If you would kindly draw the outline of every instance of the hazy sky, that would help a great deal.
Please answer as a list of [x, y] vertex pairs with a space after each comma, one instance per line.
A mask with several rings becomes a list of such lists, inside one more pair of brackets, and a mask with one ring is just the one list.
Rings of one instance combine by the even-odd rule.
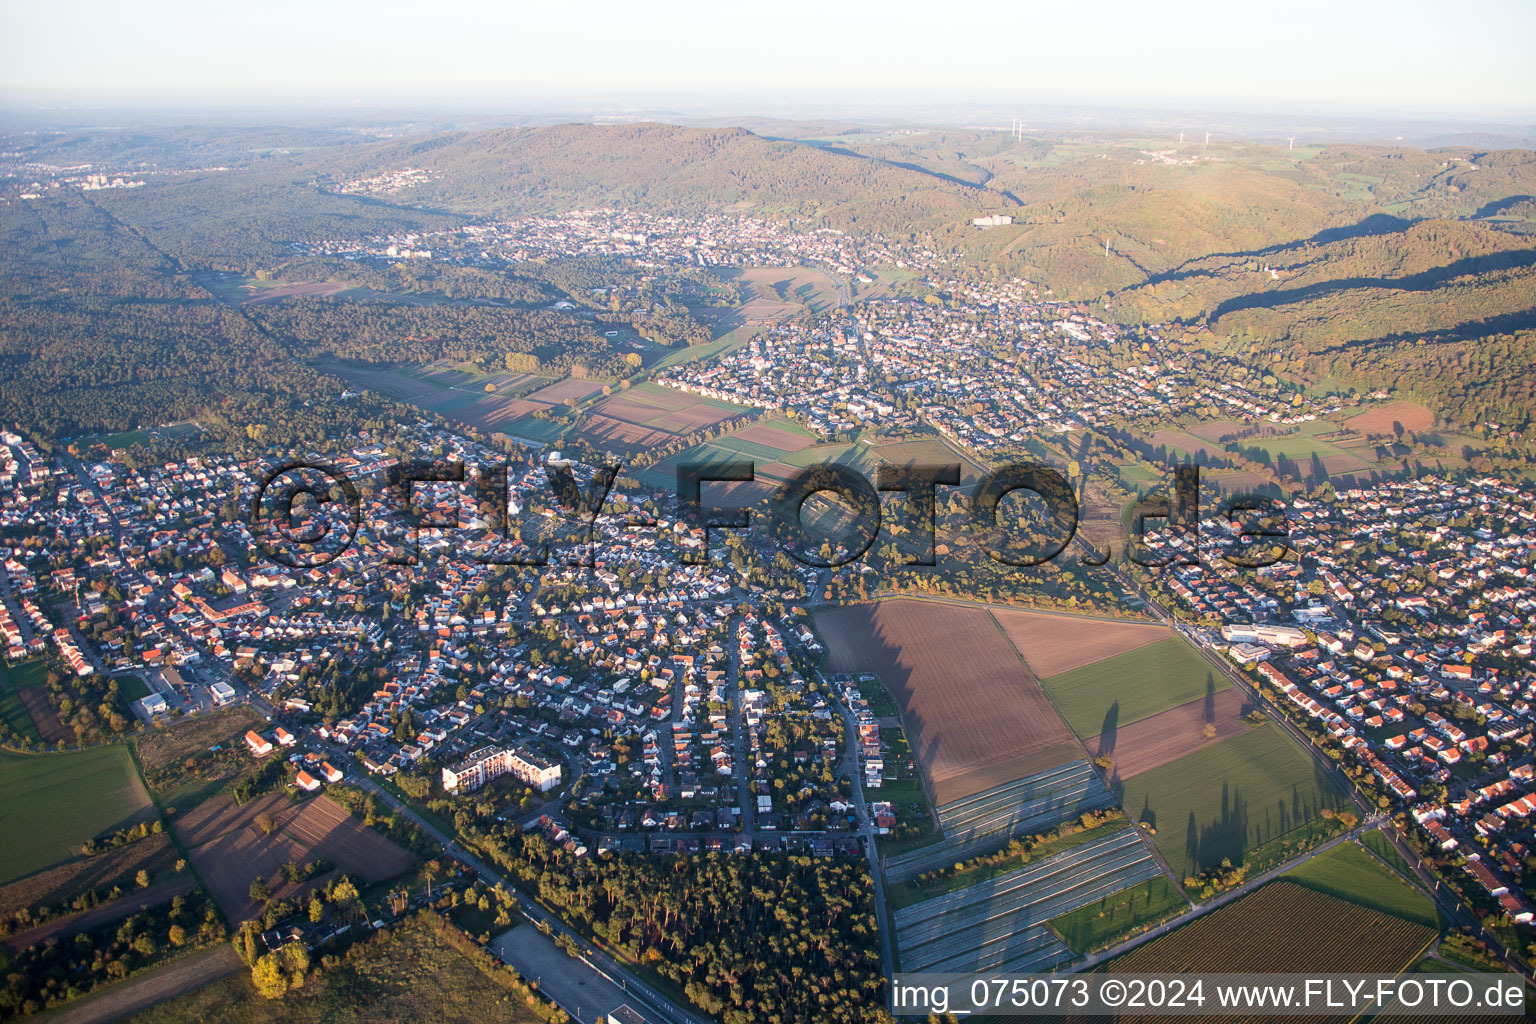
[[728, 107], [733, 100], [775, 98], [788, 102], [901, 101], [1177, 103], [1293, 112], [1520, 117], [1536, 115], [1536, 4], [1530, 0], [1202, 2], [1159, 0], [1116, 2], [862, 4], [836, 0], [755, 3], [584, 2], [571, 4], [342, 2], [274, 0], [253, 4], [111, 0], [0, 0], [0, 101], [11, 106], [37, 103], [217, 105], [227, 103], [472, 103], [489, 108], [528, 109], [567, 101], [621, 104], [664, 98]]

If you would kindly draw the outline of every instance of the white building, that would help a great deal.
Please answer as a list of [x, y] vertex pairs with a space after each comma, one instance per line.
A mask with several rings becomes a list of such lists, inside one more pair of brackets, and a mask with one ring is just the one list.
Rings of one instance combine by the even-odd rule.
[[487, 747], [473, 752], [457, 764], [442, 769], [442, 780], [445, 791], [471, 791], [504, 774], [511, 774], [525, 784], [542, 792], [558, 787], [561, 779], [561, 768], [559, 763], [540, 756], [520, 747], [509, 748]]

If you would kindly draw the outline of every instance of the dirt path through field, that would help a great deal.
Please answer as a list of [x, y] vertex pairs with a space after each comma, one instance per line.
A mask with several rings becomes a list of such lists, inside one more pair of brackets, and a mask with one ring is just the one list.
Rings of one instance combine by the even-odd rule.
[[238, 974], [245, 969], [231, 945], [222, 942], [213, 949], [112, 987], [67, 1007], [48, 1017], [48, 1024], [110, 1024], [165, 1001], [195, 990], [213, 982]]
[[5, 947], [16, 953], [32, 945], [39, 945], [54, 937], [64, 937], [130, 916], [141, 909], [165, 903], [177, 896], [193, 892], [197, 881], [189, 874], [183, 877], [156, 884], [78, 914], [48, 922], [36, 928], [10, 936], [4, 942]]

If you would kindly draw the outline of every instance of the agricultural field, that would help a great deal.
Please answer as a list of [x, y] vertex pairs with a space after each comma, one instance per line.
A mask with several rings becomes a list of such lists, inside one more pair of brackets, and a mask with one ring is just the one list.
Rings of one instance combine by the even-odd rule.
[[1181, 638], [1168, 637], [1151, 644], [1107, 657], [1071, 670], [1042, 678], [1042, 685], [1064, 720], [1083, 739], [1102, 735], [1189, 702], [1207, 698], [1228, 688], [1231, 684]]
[[1375, 911], [1283, 879], [1266, 885], [1251, 894], [1215, 910], [1112, 961], [1106, 968], [1111, 973], [1299, 971], [1321, 973], [1397, 973], [1413, 962], [1437, 934], [1434, 928]]
[[830, 672], [875, 672], [886, 685], [901, 710], [903, 722], [936, 804], [945, 804], [1080, 758], [1082, 751], [995, 621], [985, 609], [925, 601], [902, 599], [817, 610], [816, 626], [827, 646]]
[[1395, 401], [1353, 416], [1345, 421], [1345, 428], [1367, 436], [1397, 436], [1403, 432], [1418, 432], [1432, 429], [1435, 425], [1435, 415], [1420, 404], [1406, 401]]
[[1053, 830], [1021, 841], [1026, 844], [1033, 843], [1015, 853], [1006, 848], [998, 850], [995, 854], [970, 861], [964, 870], [954, 870], [950, 864], [941, 865], [946, 871], [937, 877], [913, 877], [897, 882], [887, 882], [887, 899], [893, 908], [900, 908], [971, 886], [1013, 870], [1030, 861], [1068, 851], [1086, 843], [1124, 829], [1125, 821], [1123, 814], [1092, 828], [1083, 828], [1063, 836]]
[[1072, 959], [1073, 953], [1047, 925], [1046, 921], [1162, 874], [1133, 828], [1122, 827], [1079, 846], [968, 887], [896, 910], [892, 916], [903, 971], [1046, 971]]
[[838, 291], [835, 283], [826, 273], [810, 268], [751, 267], [716, 271], [723, 277], [737, 280], [749, 286], [750, 297], [743, 305], [728, 312], [729, 322], [757, 323], [778, 321], [807, 312], [822, 313], [837, 306]]
[[943, 839], [931, 845], [887, 857], [884, 863], [885, 878], [893, 883], [987, 853], [1001, 847], [1013, 837], [1046, 832], [1089, 811], [1098, 811], [1112, 804], [1115, 798], [1089, 762], [1081, 758], [937, 807]]
[[192, 1020], [207, 1024], [373, 1024], [380, 1021], [421, 1021], [436, 1024], [538, 1024], [541, 1020], [519, 996], [502, 985], [437, 934], [426, 917], [418, 914], [372, 940], [355, 944], [334, 968], [324, 971], [277, 1002], [257, 997], [246, 971], [144, 1011], [129, 1020], [134, 1024], [182, 1024]]
[[[1114, 776], [1124, 779], [1165, 765], [1253, 728], [1242, 716], [1250, 709], [1247, 700], [1236, 688], [1227, 688], [1203, 700], [1193, 701], [1089, 739], [1085, 744], [1092, 754], [1111, 758]], [[1212, 735], [1205, 735], [1207, 725]]]
[[[380, 882], [407, 870], [412, 862], [411, 855], [364, 825], [324, 795], [294, 805], [285, 795], [272, 794], [238, 807], [228, 796], [210, 800], [173, 819], [173, 826], [220, 907], [233, 922], [248, 919], [260, 910], [247, 894], [253, 880], [265, 878], [275, 898], [291, 898], [303, 887], [286, 881], [279, 872], [289, 860], [303, 866], [323, 859], [342, 872], [368, 882]], [[277, 827], [268, 835], [256, 823], [263, 816], [270, 816]]]
[[1122, 802], [1131, 815], [1157, 829], [1153, 840], [1174, 872], [1185, 877], [1201, 868], [1215, 866], [1225, 857], [1238, 865], [1254, 849], [1311, 824], [1326, 809], [1346, 808], [1347, 800], [1329, 776], [1277, 725], [1266, 723], [1173, 762], [1120, 781]]
[[1104, 659], [1134, 650], [1173, 636], [1166, 627], [1150, 623], [1101, 621], [1027, 610], [996, 608], [992, 613], [1035, 675], [1042, 679], [1068, 672]]
[[1375, 858], [1358, 843], [1348, 841], [1321, 853], [1286, 873], [1286, 879], [1364, 907], [1413, 921], [1438, 930], [1441, 922], [1435, 906], [1430, 897], [1398, 876], [1394, 870]]
[[131, 891], [138, 870], [148, 870], [152, 876], [173, 864], [177, 856], [168, 836], [162, 833], [145, 838], [92, 857], [84, 857], [25, 877], [0, 887], [0, 920], [8, 919], [23, 908], [50, 907], [67, 911], [76, 897], [90, 890], [108, 892], [115, 885]]
[[601, 381], [570, 378], [558, 380], [546, 376], [508, 371], [483, 374], [435, 364], [384, 368], [354, 365], [336, 360], [315, 360], [315, 367], [343, 378], [353, 384], [488, 431], [504, 431], [529, 438], [548, 422], [532, 418], [535, 412], [561, 411], [567, 400], [579, 403], [600, 393], [605, 384]]
[[749, 411], [744, 407], [646, 382], [614, 392], [587, 411], [578, 428], [578, 436], [595, 447], [620, 454], [638, 451], [666, 443], [676, 437], [723, 422]]
[[1083, 954], [1112, 945], [1120, 940], [1189, 909], [1190, 904], [1166, 876], [1159, 875], [1050, 919], [1049, 925], [1075, 953]]
[[35, 742], [41, 739], [39, 732], [28, 709], [25, 696], [42, 685], [46, 675], [45, 663], [39, 658], [9, 666], [0, 664], [0, 723], [8, 726], [24, 739]]
[[788, 468], [781, 460], [815, 443], [812, 435], [792, 420], [775, 417], [753, 423], [744, 428], [714, 439], [680, 454], [668, 457], [640, 472], [639, 479], [642, 484], [670, 491], [675, 488], [677, 469], [680, 464], [716, 465], [731, 461], [750, 460], [755, 464], [758, 480], [752, 484], [709, 485], [708, 501], [729, 506], [748, 506], [770, 493], [772, 483], [766, 476], [785, 477]]
[[0, 885], [73, 859], [76, 848], [86, 840], [154, 817], [154, 812], [126, 748], [122, 743], [73, 751], [42, 754], [22, 754], [0, 751], [0, 835], [6, 837], [0, 847]]

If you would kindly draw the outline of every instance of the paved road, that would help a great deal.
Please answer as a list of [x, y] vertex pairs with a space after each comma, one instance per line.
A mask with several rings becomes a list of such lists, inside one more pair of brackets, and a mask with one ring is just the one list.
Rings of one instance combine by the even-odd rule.
[[858, 825], [874, 886], [874, 901], [878, 929], [881, 940], [883, 969], [887, 979], [894, 976], [893, 934], [888, 918], [887, 905], [883, 888], [883, 874], [877, 847], [875, 829], [863, 790], [857, 724], [851, 712], [838, 700], [837, 706], [845, 721], [847, 750], [841, 769], [849, 775], [852, 785], [852, 796], [856, 810]]
[[742, 616], [738, 614], [727, 619], [727, 650], [729, 659], [727, 681], [731, 715], [730, 725], [733, 739], [733, 760], [737, 782], [737, 797], [741, 812], [741, 833], [749, 838], [754, 834], [756, 809], [754, 797], [749, 788], [754, 769], [747, 761], [751, 755], [745, 732], [742, 697], [740, 648], [737, 633]]
[[529, 920], [548, 923], [553, 933], [567, 934], [589, 952], [581, 959], [597, 976], [617, 985], [627, 993], [637, 1008], [672, 1024], [712, 1024], [707, 1018], [677, 1005], [565, 924], [558, 916], [546, 910], [509, 883], [498, 873], [467, 851], [456, 841], [419, 815], [407, 804], [360, 773], [353, 778], [359, 785], [408, 817], [445, 848], [448, 853], [471, 867], [487, 885], [501, 885], [516, 898], [520, 909]]
[[581, 959], [571, 957], [535, 926], [525, 922], [494, 939], [492, 945], [503, 961], [512, 965], [525, 978], [537, 982], [540, 993], [566, 1010], [578, 1024], [600, 1021], [615, 1008], [629, 1000], [629, 992], [621, 985], [616, 985], [593, 970]]

